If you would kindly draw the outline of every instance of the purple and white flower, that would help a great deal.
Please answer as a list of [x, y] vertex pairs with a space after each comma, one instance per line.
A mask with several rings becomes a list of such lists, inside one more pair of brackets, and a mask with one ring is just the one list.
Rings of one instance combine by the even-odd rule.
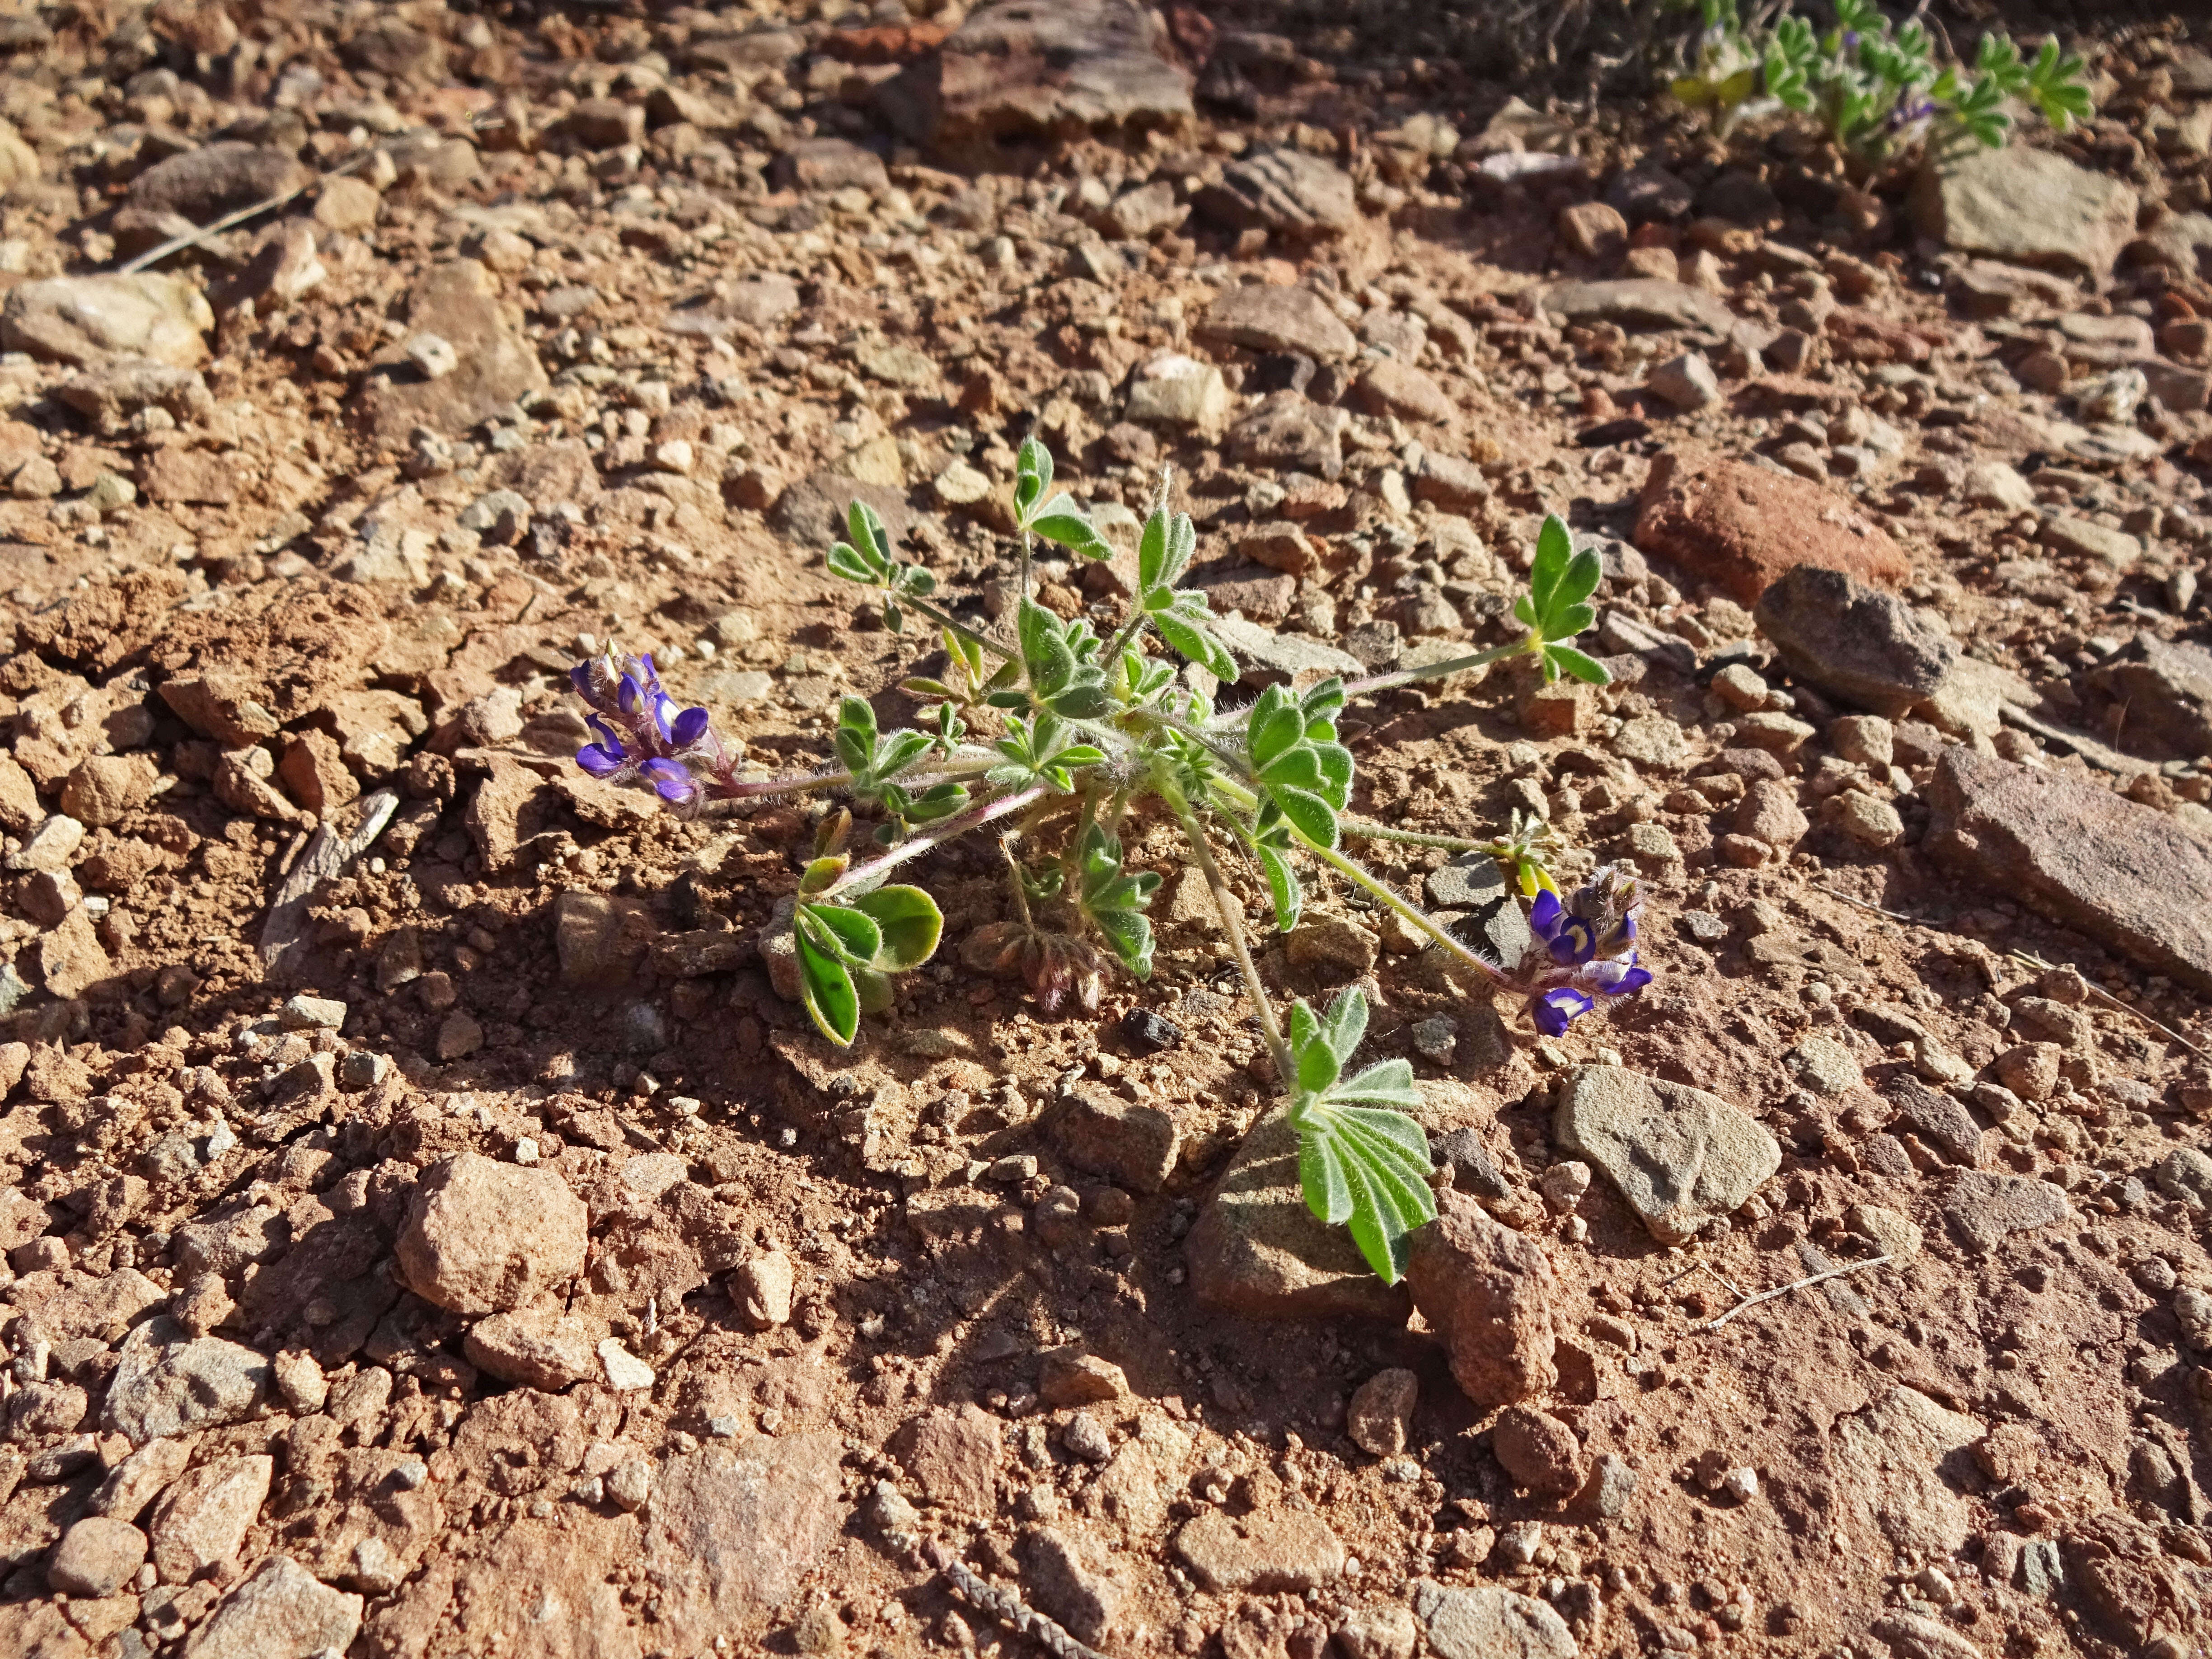
[[1640, 895], [1634, 878], [1625, 865], [1601, 866], [1588, 883], [1564, 900], [1549, 890], [1540, 892], [1531, 904], [1529, 926], [1551, 961], [1539, 974], [1528, 1005], [1531, 1019], [1547, 1036], [1559, 1036], [1575, 1019], [1595, 1010], [1599, 1000], [1634, 994], [1652, 981], [1651, 971], [1641, 965], [1636, 944]]

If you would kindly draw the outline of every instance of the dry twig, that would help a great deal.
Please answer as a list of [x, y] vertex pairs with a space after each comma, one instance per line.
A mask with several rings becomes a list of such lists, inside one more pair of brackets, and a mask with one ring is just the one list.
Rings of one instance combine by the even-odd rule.
[[1717, 1328], [1749, 1308], [1820, 1282], [1881, 1265], [1892, 1261], [1892, 1257], [1887, 1254], [1866, 1261], [1841, 1266], [1807, 1276], [1747, 1298], [1704, 1325], [1693, 1328], [1698, 1331], [1710, 1331]]
[[992, 1584], [969, 1569], [949, 1546], [939, 1540], [925, 1540], [912, 1531], [885, 1529], [884, 1540], [918, 1567], [939, 1573], [961, 1598], [1006, 1628], [1035, 1639], [1058, 1659], [1109, 1659], [1105, 1655], [1081, 1642], [1048, 1616], [1026, 1605], [1017, 1592]]

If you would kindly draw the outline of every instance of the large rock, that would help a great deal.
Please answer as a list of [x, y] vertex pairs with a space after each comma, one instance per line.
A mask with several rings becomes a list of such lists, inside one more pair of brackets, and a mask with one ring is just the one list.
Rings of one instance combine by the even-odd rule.
[[1556, 1383], [1553, 1307], [1558, 1297], [1557, 1277], [1541, 1246], [1493, 1220], [1475, 1199], [1449, 1188], [1437, 1193], [1438, 1218], [1416, 1231], [1412, 1239], [1407, 1279], [1417, 1307], [1445, 1341], [1455, 1380], [1470, 1400], [1481, 1407], [1509, 1404], [1546, 1391]]
[[0, 311], [0, 347], [88, 368], [116, 357], [138, 357], [177, 368], [193, 368], [208, 356], [203, 335], [215, 323], [212, 310], [200, 290], [177, 278], [152, 273], [65, 277], [21, 284], [9, 290]]
[[1276, 471], [1306, 472], [1333, 482], [1343, 470], [1342, 437], [1352, 419], [1347, 411], [1332, 405], [1315, 404], [1297, 391], [1281, 390], [1269, 394], [1230, 428], [1224, 445], [1227, 459], [1237, 465]]
[[1132, 0], [1059, 0], [1048, 6], [1025, 0], [994, 0], [976, 9], [933, 56], [920, 61], [878, 92], [888, 116], [908, 137], [946, 149], [1007, 139], [1060, 137], [1088, 130], [1174, 127], [1194, 116], [1189, 81], [1163, 56], [1164, 39], [1156, 12]]
[[583, 1271], [587, 1245], [587, 1207], [551, 1170], [504, 1164], [466, 1151], [433, 1167], [417, 1186], [396, 1252], [410, 1288], [436, 1305], [462, 1315], [488, 1315], [520, 1308]]
[[2118, 796], [2080, 775], [2014, 765], [1960, 745], [1944, 750], [1926, 795], [1933, 812], [1926, 846], [1935, 858], [1995, 893], [2017, 900], [2200, 992], [2212, 992], [2212, 849], [2171, 816]]
[[185, 1659], [311, 1659], [326, 1653], [345, 1653], [360, 1630], [363, 1596], [328, 1589], [289, 1556], [271, 1556], [255, 1573], [235, 1589], [193, 1632], [184, 1650]]
[[602, 1374], [596, 1347], [611, 1334], [607, 1322], [550, 1305], [494, 1315], [474, 1324], [465, 1340], [464, 1351], [470, 1362], [486, 1373], [510, 1383], [553, 1393]]
[[1911, 563], [1901, 548], [1848, 498], [1811, 482], [1744, 462], [1706, 453], [1677, 451], [1662, 455], [1654, 463], [1640, 497], [1633, 543], [1644, 554], [1670, 560], [1694, 576], [1715, 582], [1744, 604], [1754, 604], [1766, 587], [1792, 568], [1808, 565], [1842, 572], [1863, 582], [1894, 587], [1910, 574]]
[[1276, 1509], [1234, 1518], [1218, 1510], [1208, 1510], [1183, 1527], [1175, 1541], [1176, 1554], [1205, 1588], [1220, 1593], [1306, 1592], [1331, 1583], [1342, 1573], [1347, 1556], [1343, 1543], [1319, 1516], [1298, 1510]]
[[907, 1421], [892, 1437], [888, 1447], [924, 1498], [932, 1504], [988, 1516], [995, 1510], [997, 1475], [1003, 1449], [998, 1420], [970, 1402], [956, 1410], [939, 1407]]
[[267, 1360], [254, 1350], [215, 1337], [190, 1338], [184, 1327], [163, 1316], [136, 1327], [124, 1342], [109, 1385], [105, 1410], [108, 1426], [137, 1443], [240, 1420], [254, 1413], [264, 1400], [270, 1374]]
[[2094, 690], [2125, 714], [2103, 727], [2118, 732], [2119, 738], [2130, 750], [2160, 759], [2190, 759], [2212, 753], [2212, 650], [2187, 641], [2167, 642], [2144, 630], [2124, 653], [2103, 665], [2089, 677]]
[[1905, 601], [1838, 571], [1807, 565], [1789, 571], [1770, 585], [1758, 601], [1755, 614], [1760, 631], [1774, 644], [1784, 664], [1801, 679], [1855, 706], [1895, 719], [1935, 694], [1960, 654], [1953, 636], [1930, 626]]
[[1258, 229], [1301, 239], [1339, 235], [1358, 222], [1358, 213], [1352, 177], [1329, 161], [1297, 149], [1273, 148], [1253, 153], [1224, 167], [1219, 182], [1200, 191], [1194, 203], [1200, 215], [1235, 230]]
[[1563, 322], [1609, 321], [1625, 325], [1697, 331], [1725, 337], [1738, 321], [1723, 301], [1695, 287], [1659, 278], [1628, 278], [1611, 281], [1559, 283], [1543, 290], [1539, 300], [1544, 312]]
[[424, 378], [400, 344], [379, 356], [356, 400], [357, 415], [374, 435], [391, 442], [404, 442], [417, 425], [454, 435], [510, 408], [517, 399], [546, 384], [546, 374], [533, 349], [500, 301], [498, 283], [484, 264], [461, 258], [431, 267], [416, 280], [407, 302], [409, 334], [430, 333], [447, 342], [458, 355], [457, 367], [435, 379]]
[[1045, 1127], [1063, 1156], [1077, 1169], [1105, 1176], [1131, 1192], [1158, 1193], [1176, 1164], [1180, 1146], [1179, 1129], [1172, 1115], [1156, 1108], [1120, 1100], [1095, 1085], [1078, 1084], [1063, 1094], [1048, 1112]]
[[1260, 351], [1296, 353], [1318, 360], [1349, 358], [1358, 349], [1356, 336], [1317, 294], [1304, 286], [1247, 284], [1224, 291], [1198, 320], [1194, 331], [1201, 341], [1242, 346]]
[[1895, 1385], [1862, 1411], [1838, 1418], [1833, 1433], [1838, 1507], [1850, 1536], [1863, 1547], [1878, 1539], [1898, 1553], [1918, 1559], [1940, 1559], [1956, 1554], [1972, 1529], [1972, 1509], [1957, 1487], [1968, 1477], [1967, 1450], [1985, 1431], [1976, 1419], [1949, 1410], [1913, 1389]]
[[1656, 1237], [1667, 1243], [1684, 1243], [1713, 1218], [1733, 1212], [1780, 1167], [1779, 1145], [1764, 1127], [1729, 1102], [1700, 1090], [1608, 1065], [1576, 1067], [1562, 1085], [1553, 1131], [1560, 1150], [1586, 1158], [1613, 1182]]
[[1279, 634], [1246, 619], [1222, 616], [1212, 624], [1212, 632], [1242, 664], [1241, 682], [1255, 686], [1290, 681], [1308, 670], [1354, 678], [1365, 672], [1365, 665], [1345, 651], [1307, 635]]
[[1373, 1273], [1344, 1229], [1324, 1225], [1307, 1208], [1298, 1181], [1297, 1136], [1279, 1108], [1255, 1123], [1191, 1230], [1185, 1249], [1192, 1290], [1201, 1305], [1245, 1316], [1282, 1318], [1376, 1317], [1403, 1323], [1412, 1299], [1405, 1285], [1386, 1285]]
[[294, 156], [283, 149], [237, 141], [223, 141], [169, 156], [133, 179], [125, 198], [127, 206], [144, 211], [179, 214], [199, 225], [309, 183], [314, 175]]
[[2060, 156], [2015, 143], [1998, 149], [1971, 149], [1960, 157], [1929, 161], [1916, 180], [1908, 208], [1918, 232], [1957, 250], [2106, 280], [2121, 252], [2135, 235], [2139, 200], [2136, 191], [2106, 173], [2082, 168]]
[[643, 1565], [661, 1601], [655, 1641], [673, 1651], [702, 1650], [721, 1632], [744, 1626], [787, 1600], [838, 1534], [841, 1437], [835, 1433], [816, 1432], [776, 1437], [757, 1436], [733, 1449], [714, 1444], [670, 1459], [657, 1472], [646, 1514]]
[[190, 1470], [165, 1492], [155, 1509], [149, 1524], [153, 1560], [163, 1583], [185, 1583], [212, 1563], [234, 1559], [269, 1494], [274, 1469], [273, 1459], [266, 1455], [221, 1458]]
[[1425, 1579], [1413, 1585], [1413, 1607], [1426, 1631], [1430, 1651], [1439, 1659], [1574, 1659], [1579, 1650], [1569, 1626], [1557, 1611], [1541, 1601], [1497, 1586], [1449, 1587]]

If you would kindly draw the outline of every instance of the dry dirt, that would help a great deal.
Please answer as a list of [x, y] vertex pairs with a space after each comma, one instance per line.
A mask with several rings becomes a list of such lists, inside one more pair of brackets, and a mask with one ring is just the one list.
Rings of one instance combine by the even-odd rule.
[[[2212, 1639], [2212, 656], [2208, 656], [2212, 42], [2184, 23], [2084, 38], [2103, 112], [2007, 206], [1930, 204], [1903, 167], [1855, 189], [1825, 151], [1755, 123], [1726, 147], [1640, 100], [1539, 114], [1458, 60], [1455, 25], [1419, 7], [941, 9], [87, 2], [1, 15], [0, 577], [7, 615], [0, 1073], [0, 1654], [276, 1659], [1022, 1651], [948, 1563], [1115, 1656], [2027, 1655], [2203, 1655]], [[1140, 512], [1170, 464], [1218, 611], [1243, 612], [1258, 674], [1346, 651], [1372, 669], [1495, 644], [1544, 512], [1604, 546], [1603, 693], [1540, 691], [1509, 676], [1386, 693], [1352, 712], [1362, 811], [1447, 836], [1548, 817], [1577, 875], [1619, 857], [1644, 872], [1650, 991], [1546, 1042], [1346, 888], [1316, 881], [1306, 927], [1264, 963], [1283, 994], [1367, 988], [1372, 1054], [1413, 1056], [1462, 1228], [1513, 1315], [1455, 1356], [1439, 1328], [1464, 1281], [1411, 1304], [1343, 1269], [1245, 1139], [1273, 1095], [1218, 926], [1159, 825], [1132, 828], [1132, 863], [1164, 871], [1157, 975], [1054, 1018], [959, 955], [1006, 902], [992, 846], [931, 856], [947, 945], [844, 1053], [773, 990], [756, 940], [811, 849], [821, 801], [682, 823], [579, 773], [568, 665], [606, 641], [642, 653], [769, 768], [817, 765], [844, 693], [900, 721], [930, 638], [889, 634], [823, 566], [835, 513], [865, 493], [969, 618], [1004, 608], [1013, 449], [1034, 430], [1090, 503]], [[1633, 1149], [1621, 1178], [1718, 1191], [1746, 1147], [1742, 1189], [1647, 1225], [1599, 1155], [1563, 1145], [1569, 1091], [1637, 1085], [1643, 1073], [1700, 1166]], [[299, 184], [305, 194], [151, 267], [176, 283], [85, 284], [177, 233]], [[1046, 564], [1046, 603], [1118, 616], [1114, 572]], [[1378, 846], [1378, 869], [1449, 904], [1446, 853]], [[1808, 562], [1888, 586], [1809, 592], [1787, 617], [1767, 586]], [[1273, 1208], [1280, 1249], [1224, 1245], [1231, 1201]], [[1710, 1322], [1746, 1295], [1884, 1254], [1879, 1264]]]

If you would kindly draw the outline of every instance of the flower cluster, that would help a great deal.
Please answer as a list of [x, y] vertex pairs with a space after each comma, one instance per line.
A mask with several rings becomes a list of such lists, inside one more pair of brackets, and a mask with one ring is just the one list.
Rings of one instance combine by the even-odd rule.
[[1652, 981], [1651, 972], [1638, 963], [1637, 911], [1641, 900], [1634, 876], [1621, 864], [1601, 866], [1587, 884], [1563, 901], [1549, 889], [1536, 894], [1528, 916], [1532, 929], [1551, 958], [1552, 968], [1540, 975], [1528, 1006], [1532, 1020], [1547, 1036], [1561, 1036], [1575, 1018], [1594, 1011], [1597, 999], [1632, 995]]
[[570, 673], [574, 690], [592, 711], [586, 720], [598, 738], [578, 750], [577, 763], [586, 773], [603, 781], [652, 788], [662, 799], [682, 809], [696, 811], [716, 782], [726, 782], [737, 758], [726, 753], [705, 708], [680, 709], [664, 690], [650, 655], [631, 657], [611, 649], [574, 667]]

